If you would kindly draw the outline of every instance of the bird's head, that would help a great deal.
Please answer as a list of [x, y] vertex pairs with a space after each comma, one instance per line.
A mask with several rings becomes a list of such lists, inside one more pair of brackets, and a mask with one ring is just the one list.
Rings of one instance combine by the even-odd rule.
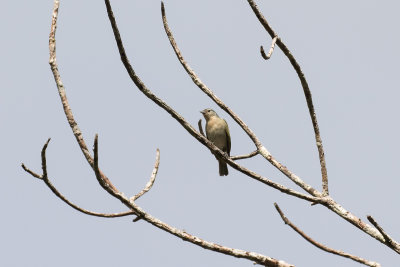
[[210, 119], [211, 117], [216, 116], [218, 117], [217, 113], [213, 110], [209, 108], [205, 109], [199, 112], [203, 114], [203, 115], [206, 120], [206, 121]]

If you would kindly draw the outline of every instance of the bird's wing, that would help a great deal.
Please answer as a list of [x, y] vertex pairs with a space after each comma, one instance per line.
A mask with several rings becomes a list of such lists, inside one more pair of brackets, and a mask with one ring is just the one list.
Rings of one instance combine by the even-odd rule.
[[225, 126], [225, 128], [227, 140], [227, 153], [230, 157], [231, 145], [231, 141], [229, 129], [228, 125], [225, 119], [224, 120], [226, 128]]

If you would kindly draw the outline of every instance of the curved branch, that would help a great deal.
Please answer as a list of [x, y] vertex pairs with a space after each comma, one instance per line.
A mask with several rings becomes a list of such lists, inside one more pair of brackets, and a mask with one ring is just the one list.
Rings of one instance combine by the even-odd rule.
[[[59, 4], [59, 0], [55, 0], [54, 5], [52, 17], [51, 30], [49, 36], [49, 51], [50, 55], [49, 62], [58, 90], [59, 94], [67, 120], [71, 128], [79, 146], [87, 161], [89, 165], [93, 168], [93, 159], [90, 154], [86, 144], [83, 138], [82, 133], [75, 120], [67, 98], [66, 91], [61, 79], [56, 60], [56, 39], [55, 37], [57, 25], [58, 12]], [[106, 175], [104, 179], [107, 179]]]
[[357, 256], [338, 250], [333, 249], [326, 246], [316, 241], [307, 235], [289, 220], [284, 214], [279, 207], [277, 203], [273, 203], [276, 209], [280, 215], [284, 223], [288, 225], [310, 243], [322, 250], [326, 251], [326, 252], [341, 256], [347, 258], [351, 259], [357, 262], [373, 267], [379, 267], [382, 266], [378, 263], [371, 261], [366, 260]]
[[157, 149], [156, 154], [156, 160], [155, 165], [152, 172], [149, 182], [146, 184], [144, 189], [134, 196], [130, 198], [130, 201], [135, 201], [149, 191], [152, 187], [155, 181], [157, 174], [159, 166], [160, 160], [160, 153], [159, 149]]
[[286, 176], [304, 190], [313, 196], [318, 197], [322, 196], [320, 192], [304, 182], [302, 179], [290, 171], [287, 167], [283, 165], [273, 157], [269, 151], [264, 147], [256, 136], [244, 122], [204, 84], [187, 63], [183, 57], [176, 43], [168, 24], [166, 16], [165, 9], [163, 2], [161, 2], [162, 19], [163, 21], [165, 31], [178, 59], [195, 84], [218, 105], [222, 109], [226, 111], [240, 126], [246, 133], [250, 138], [256, 146], [259, 153]]
[[42, 169], [43, 173], [44, 174], [40, 175], [34, 172], [29, 169], [22, 163], [21, 166], [26, 172], [39, 179], [43, 181], [50, 189], [54, 194], [71, 207], [75, 209], [76, 210], [88, 215], [99, 217], [110, 218], [121, 217], [136, 214], [132, 211], [130, 211], [119, 213], [113, 213], [109, 214], [105, 213], [99, 213], [90, 211], [82, 208], [74, 204], [61, 194], [51, 182], [48, 178], [47, 170], [46, 157], [46, 150], [50, 140], [50, 138], [49, 138], [43, 147], [41, 153]]
[[83, 154], [88, 162], [92, 166], [93, 164], [93, 160], [90, 154], [83, 137], [82, 133], [75, 120], [70, 107], [66, 96], [66, 92], [59, 73], [57, 64], [56, 59], [56, 41], [55, 37], [57, 25], [58, 12], [59, 4], [59, 0], [55, 0], [54, 5], [52, 17], [51, 29], [49, 37], [49, 51], [50, 55], [49, 62], [58, 90], [61, 101], [63, 106], [64, 112], [67, 118], [68, 122], [79, 145]]
[[[283, 42], [281, 38], [277, 38], [276, 43], [278, 46], [288, 58], [296, 72], [301, 82], [305, 96], [309, 112], [314, 130], [315, 137], [318, 150], [320, 163], [321, 167], [322, 180], [323, 194], [324, 196], [329, 194], [328, 185], [328, 178], [326, 165], [323, 146], [319, 128], [315, 111], [312, 99], [312, 95], [308, 85], [308, 83], [302, 70], [300, 66], [290, 51]], [[256, 16], [267, 32], [270, 34], [271, 38], [276, 38], [277, 34], [270, 26], [267, 21], [259, 10], [257, 6], [253, 0], [247, 0], [250, 6], [254, 12]]]
[[[226, 247], [212, 242], [206, 241], [196, 236], [190, 234], [183, 230], [181, 230], [171, 226], [152, 216], [136, 205], [133, 199], [129, 199], [121, 192], [117, 190], [107, 190], [110, 194], [120, 200], [125, 205], [131, 209], [137, 214], [139, 218], [144, 220], [156, 227], [180, 238], [183, 240], [207, 249], [228, 255], [240, 258], [244, 258], [265, 266], [278, 267], [293, 267], [295, 266], [285, 262], [274, 259], [267, 256], [252, 252]], [[98, 165], [98, 136], [96, 134], [94, 144], [94, 171], [98, 181], [103, 188], [110, 188], [109, 180], [105, 180], [103, 175], [101, 175]]]
[[263, 46], [260, 46], [260, 52], [263, 58], [266, 60], [270, 59], [270, 57], [271, 57], [274, 50], [275, 45], [278, 38], [276, 35], [272, 40], [270, 48], [268, 54], [265, 54], [265, 52]]

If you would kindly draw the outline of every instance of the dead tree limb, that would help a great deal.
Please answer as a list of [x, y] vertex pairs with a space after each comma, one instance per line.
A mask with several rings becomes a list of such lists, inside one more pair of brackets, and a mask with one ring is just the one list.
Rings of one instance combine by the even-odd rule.
[[50, 137], [43, 147], [41, 153], [42, 171], [42, 175], [37, 174], [28, 168], [22, 162], [21, 166], [26, 172], [30, 174], [34, 177], [39, 179], [43, 181], [50, 190], [58, 197], [68, 205], [76, 210], [88, 215], [99, 217], [109, 218], [113, 218], [126, 216], [136, 214], [132, 211], [128, 211], [119, 213], [110, 213], [112, 214], [104, 213], [99, 213], [91, 211], [84, 209], [73, 203], [57, 190], [57, 189], [51, 182], [48, 177], [47, 171], [46, 156], [46, 152], [48, 145], [50, 141]]

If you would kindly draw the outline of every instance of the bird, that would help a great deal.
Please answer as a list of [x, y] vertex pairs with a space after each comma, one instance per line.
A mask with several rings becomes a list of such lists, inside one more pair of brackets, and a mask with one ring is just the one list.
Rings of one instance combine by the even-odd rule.
[[[219, 117], [215, 111], [209, 108], [200, 111], [204, 117], [206, 121], [206, 138], [210, 141], [221, 150], [226, 153], [230, 156], [231, 145], [231, 141], [229, 129], [227, 122], [223, 119]], [[228, 168], [226, 163], [221, 159], [215, 156], [219, 163], [219, 175], [224, 176], [228, 175]]]

